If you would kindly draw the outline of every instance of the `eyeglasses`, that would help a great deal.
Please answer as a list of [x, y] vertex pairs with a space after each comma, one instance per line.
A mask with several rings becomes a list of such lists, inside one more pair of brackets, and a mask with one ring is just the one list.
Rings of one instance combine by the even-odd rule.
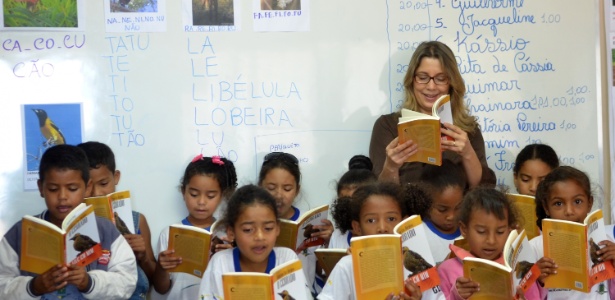
[[414, 76], [416, 83], [424, 84], [428, 84], [433, 78], [434, 83], [437, 85], [444, 85], [448, 84], [449, 80], [447, 76], [445, 75], [438, 75], [433, 77], [429, 76], [426, 74], [417, 74]]
[[281, 152], [272, 152], [268, 154], [267, 154], [264, 158], [263, 164], [268, 162], [271, 161], [277, 160], [281, 160], [292, 163], [296, 165], [298, 165], [299, 162], [297, 158], [293, 155], [289, 153]]

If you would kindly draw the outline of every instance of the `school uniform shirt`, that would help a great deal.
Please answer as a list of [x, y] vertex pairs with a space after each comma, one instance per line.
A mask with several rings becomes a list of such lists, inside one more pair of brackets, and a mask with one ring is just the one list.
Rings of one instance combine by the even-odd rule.
[[[578, 291], [567, 289], [560, 289], [558, 288], [548, 289], [548, 299], [560, 300], [580, 300], [615, 299], [615, 279], [611, 279], [594, 285], [589, 293], [585, 293]], [[544, 257], [543, 237], [541, 235], [532, 239], [529, 243], [533, 250], [537, 259]], [[613, 241], [609, 234], [607, 234], [607, 238], [611, 241]], [[588, 261], [588, 268], [592, 262]]]
[[455, 239], [461, 236], [460, 230], [458, 228], [456, 232], [449, 234], [445, 234], [439, 231], [435, 226], [430, 220], [423, 220], [423, 222], [426, 226], [428, 230], [425, 230], [429, 246], [436, 264], [439, 264], [445, 260], [450, 253], [449, 245], [453, 244]]
[[[22, 222], [20, 221], [13, 225], [5, 235], [0, 243], [0, 299], [124, 299], [128, 299], [135, 289], [137, 278], [137, 269], [136, 260], [131, 247], [110, 221], [96, 216], [96, 221], [100, 239], [100, 244], [103, 250], [103, 256], [85, 267], [91, 280], [86, 292], [80, 292], [75, 285], [70, 284], [61, 290], [39, 296], [34, 296], [30, 288], [31, 280], [38, 275], [20, 270], [21, 238]], [[48, 210], [35, 217], [49, 220]]]
[[336, 228], [333, 232], [329, 242], [328, 248], [342, 249], [346, 249], [349, 248], [350, 244], [350, 240], [352, 237], [352, 232], [348, 231], [346, 233], [342, 234], [340, 229]]
[[[155, 300], [164, 299], [197, 299], [198, 297], [199, 287], [201, 279], [196, 276], [182, 272], [170, 272], [169, 274], [171, 282], [171, 286], [169, 290], [166, 294], [161, 294], [152, 289], [151, 294], [151, 299]], [[161, 231], [155, 254], [157, 259], [160, 252], [167, 250], [168, 248], [169, 226]], [[180, 222], [184, 225], [193, 226], [186, 217]], [[210, 230], [210, 227], [203, 229]]]
[[[450, 249], [456, 256], [456, 257], [446, 260], [439, 265], [438, 269], [438, 273], [440, 277], [440, 286], [447, 300], [448, 299], [463, 300], [463, 298], [459, 294], [456, 288], [456, 279], [463, 276], [463, 269], [462, 260], [467, 257], [474, 257], [471, 253], [461, 248], [454, 245], [449, 245]], [[539, 286], [538, 281], [535, 284], [531, 286], [525, 294], [526, 300], [546, 299], [546, 290]], [[494, 261], [504, 265], [504, 259], [502, 255]]]
[[[356, 294], [352, 258], [351, 254], [342, 258], [335, 266], [328, 278], [326, 283], [321, 292], [317, 297], [318, 300], [357, 300]], [[428, 290], [422, 293], [422, 299], [426, 300], [439, 299], [446, 299], [438, 286], [435, 286], [432, 290]]]
[[[239, 260], [240, 253], [238, 248], [232, 249], [226, 249], [216, 253], [209, 263], [200, 283], [200, 287], [198, 293], [201, 298], [184, 298], [187, 299], [216, 300], [224, 300], [224, 293], [222, 277], [223, 274], [233, 272], [242, 272]], [[288, 248], [282, 247], [274, 247], [269, 256], [266, 271], [268, 273], [277, 266], [284, 263], [298, 258], [294, 251]], [[309, 291], [306, 285], [305, 293], [309, 296]]]

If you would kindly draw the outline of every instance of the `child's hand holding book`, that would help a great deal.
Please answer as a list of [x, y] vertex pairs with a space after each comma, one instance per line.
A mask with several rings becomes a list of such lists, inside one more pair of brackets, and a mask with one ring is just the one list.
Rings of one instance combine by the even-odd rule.
[[464, 277], [460, 277], [458, 278], [457, 278], [455, 286], [457, 290], [457, 292], [463, 299], [467, 299], [471, 297], [474, 293], [478, 292], [480, 289], [479, 283], [475, 282], [468, 278]]

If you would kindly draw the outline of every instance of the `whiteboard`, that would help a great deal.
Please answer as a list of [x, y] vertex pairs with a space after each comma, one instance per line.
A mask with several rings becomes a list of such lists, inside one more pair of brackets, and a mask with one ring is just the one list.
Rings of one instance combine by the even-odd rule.
[[235, 1], [241, 28], [234, 32], [184, 32], [181, 19], [187, 8], [179, 1], [166, 1], [166, 32], [106, 32], [103, 3], [87, 0], [84, 31], [36, 31], [2, 32], [0, 38], [0, 97], [2, 101], [0, 134], [5, 142], [0, 159], [0, 232], [4, 232], [24, 214], [36, 214], [45, 207], [37, 192], [23, 190], [24, 152], [22, 104], [82, 103], [84, 140], [104, 141], [114, 149], [122, 176], [118, 189], [130, 189], [136, 209], [148, 217], [154, 242], [163, 228], [184, 218], [187, 213], [179, 191], [179, 180], [187, 163], [197, 154], [226, 156], [235, 162], [240, 185], [255, 182], [264, 155], [271, 151], [286, 151], [298, 156], [303, 174], [302, 191], [297, 204], [302, 210], [333, 201], [336, 179], [343, 174], [352, 154], [367, 154], [373, 122], [378, 116], [398, 110], [402, 98], [399, 86], [413, 49], [423, 40], [439, 40], [449, 45], [456, 54], [468, 89], [467, 100], [472, 114], [477, 116], [485, 137], [489, 166], [497, 172], [498, 183], [512, 186], [512, 164], [516, 155], [527, 143], [538, 141], [554, 146], [564, 162], [588, 172], [595, 182], [601, 183], [602, 140], [601, 97], [599, 87], [597, 0], [580, 6], [575, 0], [490, 1], [503, 7], [472, 7], [478, 1], [309, 1], [309, 30], [304, 32], [254, 32], [253, 1]]

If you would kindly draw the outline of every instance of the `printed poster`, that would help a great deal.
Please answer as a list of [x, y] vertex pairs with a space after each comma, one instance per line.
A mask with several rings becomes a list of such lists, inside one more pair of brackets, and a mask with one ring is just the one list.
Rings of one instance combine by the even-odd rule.
[[240, 31], [240, 0], [182, 0], [182, 23], [184, 32], [215, 32], [236, 31]]
[[301, 31], [310, 31], [309, 0], [253, 0], [253, 11], [254, 31], [261, 32]]
[[104, 0], [105, 20], [106, 32], [165, 32], [167, 29], [167, 19], [166, 0]]
[[55, 145], [62, 144], [67, 144], [76, 145], [82, 142], [83, 133], [82, 118], [82, 108], [81, 103], [75, 103], [71, 104], [27, 104], [23, 105], [22, 115], [23, 123], [24, 159], [24, 190], [37, 190], [38, 171], [41, 157], [45, 150]]
[[0, 0], [1, 5], [3, 12], [0, 16], [0, 30], [31, 31], [85, 31], [85, 0], [65, 0], [61, 1], [39, 0]]

